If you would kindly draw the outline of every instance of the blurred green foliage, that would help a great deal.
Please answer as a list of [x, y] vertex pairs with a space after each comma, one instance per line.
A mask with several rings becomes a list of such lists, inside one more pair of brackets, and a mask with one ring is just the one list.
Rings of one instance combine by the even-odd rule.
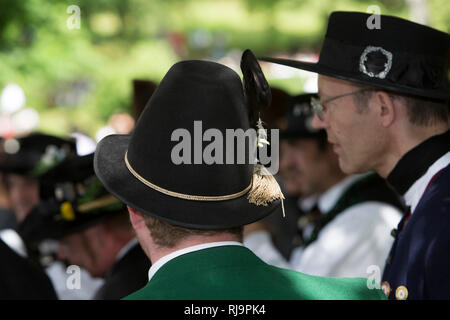
[[[217, 60], [250, 47], [257, 55], [269, 55], [283, 52], [292, 53], [302, 50], [309, 52], [319, 51], [328, 16], [331, 11], [338, 10], [365, 11], [369, 5], [378, 5], [382, 13], [396, 15], [408, 18], [408, 7], [405, 0], [222, 0], [215, 1], [197, 0], [59, 0], [34, 1], [0, 0], [0, 88], [11, 82], [19, 84], [24, 90], [27, 98], [27, 105], [38, 110], [41, 117], [40, 130], [57, 134], [69, 133], [74, 130], [81, 130], [93, 136], [98, 128], [105, 124], [110, 114], [121, 110], [131, 112], [132, 89], [131, 82], [134, 78], [148, 79], [158, 82], [174, 62], [183, 59], [206, 59]], [[447, 0], [428, 0], [431, 26], [449, 32], [450, 10]], [[68, 29], [67, 22], [74, 14], [67, 11], [70, 5], [77, 5], [80, 9], [80, 29]], [[299, 79], [273, 80], [271, 83], [294, 93]]]

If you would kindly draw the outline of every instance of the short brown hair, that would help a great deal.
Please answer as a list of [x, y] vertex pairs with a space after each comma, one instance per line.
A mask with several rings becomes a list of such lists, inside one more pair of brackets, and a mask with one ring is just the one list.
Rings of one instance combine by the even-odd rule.
[[[408, 119], [414, 125], [423, 127], [432, 126], [440, 122], [449, 122], [449, 106], [447, 101], [420, 97], [412, 95], [396, 93], [387, 91], [391, 98], [396, 99], [401, 99], [406, 107]], [[353, 96], [359, 112], [363, 112], [367, 106], [369, 100], [372, 96], [374, 91], [378, 91], [381, 89], [374, 88], [370, 88], [374, 90], [367, 90], [358, 92]]]
[[436, 124], [440, 122], [448, 122], [449, 112], [449, 106], [447, 102], [439, 100], [425, 98], [405, 95], [399, 96], [404, 100], [407, 110], [408, 118], [411, 123], [420, 126], [431, 126]]
[[224, 233], [228, 233], [236, 236], [240, 242], [243, 238], [243, 226], [238, 227], [225, 229], [215, 230], [209, 230], [189, 229], [174, 225], [168, 223], [158, 219], [145, 215], [143, 215], [146, 225], [150, 231], [152, 237], [155, 243], [159, 246], [163, 247], [172, 248], [176, 246], [182, 240], [191, 235], [195, 235], [210, 236], [216, 235]]

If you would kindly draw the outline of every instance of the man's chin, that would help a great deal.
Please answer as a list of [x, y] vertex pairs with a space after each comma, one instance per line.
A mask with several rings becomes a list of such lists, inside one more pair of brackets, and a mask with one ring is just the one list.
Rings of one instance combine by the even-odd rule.
[[351, 174], [356, 173], [354, 167], [352, 167], [346, 160], [345, 162], [341, 156], [338, 157], [339, 165], [339, 166], [342, 172], [346, 174]]
[[359, 167], [354, 164], [350, 163], [347, 161], [343, 161], [341, 156], [340, 158], [339, 156], [339, 166], [342, 172], [346, 174], [359, 174], [368, 172], [369, 170], [364, 168], [360, 166]]

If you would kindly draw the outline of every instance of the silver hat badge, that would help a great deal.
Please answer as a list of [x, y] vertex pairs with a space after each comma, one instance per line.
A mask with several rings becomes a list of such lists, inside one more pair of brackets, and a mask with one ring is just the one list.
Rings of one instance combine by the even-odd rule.
[[[381, 47], [367, 46], [361, 55], [360, 60], [359, 67], [360, 71], [369, 76], [370, 77], [374, 77], [378, 78], [383, 79], [386, 77], [392, 66], [392, 64], [393, 54], [390, 52], [386, 50]], [[367, 70], [366, 63], [368, 59], [368, 55], [373, 52], [379, 52], [382, 54], [386, 57], [386, 61], [384, 64], [384, 70], [381, 71], [377, 73], [372, 72]]]

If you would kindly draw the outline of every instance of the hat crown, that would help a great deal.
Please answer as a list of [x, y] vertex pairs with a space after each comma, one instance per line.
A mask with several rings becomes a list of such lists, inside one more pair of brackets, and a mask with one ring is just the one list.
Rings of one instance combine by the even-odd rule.
[[[127, 153], [129, 163], [140, 176], [156, 186], [178, 193], [203, 196], [218, 196], [231, 194], [242, 191], [251, 183], [253, 168], [247, 160], [245, 164], [236, 164], [236, 149], [234, 148], [234, 164], [226, 164], [227, 149], [226, 140], [226, 129], [250, 129], [242, 84], [239, 76], [228, 67], [212, 62], [191, 60], [179, 62], [170, 69], [152, 96], [138, 121], [132, 134]], [[203, 135], [207, 129], [217, 129], [223, 137], [222, 146], [223, 163], [205, 164], [202, 151], [214, 140], [204, 142]], [[182, 159], [190, 159], [188, 163], [174, 164], [173, 150], [179, 143], [186, 143], [189, 150], [184, 149], [181, 155], [186, 156], [183, 152], [190, 151], [190, 156]], [[190, 140], [172, 136], [178, 130], [189, 134]]]
[[337, 40], [355, 45], [374, 46], [380, 46], [388, 50], [403, 51], [421, 55], [426, 54], [436, 55], [440, 56], [444, 52], [448, 52], [449, 44], [449, 35], [446, 33], [421, 24], [413, 22], [397, 17], [386, 15], [379, 15], [379, 25], [369, 27], [375, 18], [373, 14], [358, 12], [347, 12], [337, 11], [330, 14], [326, 35], [326, 38]]
[[[359, 82], [400, 92], [414, 94], [420, 96], [448, 100], [449, 96], [448, 65], [449, 58], [450, 38], [448, 34], [423, 25], [400, 18], [386, 15], [375, 15], [357, 12], [333, 12], [330, 16], [326, 34], [323, 44], [318, 63], [323, 73], [347, 80]], [[379, 19], [378, 25], [371, 25], [371, 19]]]
[[286, 113], [287, 122], [287, 126], [285, 130], [281, 131], [280, 136], [281, 139], [319, 138], [326, 136], [325, 129], [317, 129], [312, 127], [312, 120], [314, 116], [314, 112], [310, 102], [312, 97], [318, 99], [317, 94], [310, 93], [312, 94], [302, 94], [291, 97], [288, 103], [288, 109]]
[[264, 60], [318, 73], [324, 75], [400, 93], [441, 100], [450, 100], [450, 86], [448, 77], [450, 38], [448, 34], [423, 25], [392, 16], [354, 12], [333, 12], [330, 16], [326, 34], [320, 54], [319, 61], [315, 63], [285, 59], [261, 58]]

